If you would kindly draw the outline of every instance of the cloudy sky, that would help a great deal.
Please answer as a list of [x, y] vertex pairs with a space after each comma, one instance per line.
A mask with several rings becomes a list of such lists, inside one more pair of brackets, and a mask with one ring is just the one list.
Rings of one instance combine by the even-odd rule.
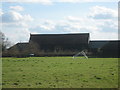
[[0, 18], [2, 22], [0, 22], [0, 25], [2, 25], [2, 30], [1, 30], [9, 39], [11, 41], [14, 43], [21, 42], [26, 42], [29, 40], [30, 34], [46, 34], [71, 33], [90, 33], [90, 40], [114, 40], [118, 39], [118, 12], [118, 4], [117, 0], [102, 0], [98, 2], [98, 0], [57, 0], [57, 2], [54, 0], [30, 0], [28, 3], [28, 0], [24, 0], [22, 3], [23, 0], [18, 2], [16, 2], [16, 0], [9, 1], [11, 0], [6, 0], [6, 2], [2, 1], [2, 6], [0, 9]]

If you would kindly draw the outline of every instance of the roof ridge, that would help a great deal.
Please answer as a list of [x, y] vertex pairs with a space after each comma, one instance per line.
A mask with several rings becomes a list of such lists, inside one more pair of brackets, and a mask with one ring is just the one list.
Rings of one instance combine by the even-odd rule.
[[64, 34], [29, 34], [32, 35], [79, 35], [82, 34], [80, 35], [85, 34], [90, 34], [88, 33], [66, 33]]

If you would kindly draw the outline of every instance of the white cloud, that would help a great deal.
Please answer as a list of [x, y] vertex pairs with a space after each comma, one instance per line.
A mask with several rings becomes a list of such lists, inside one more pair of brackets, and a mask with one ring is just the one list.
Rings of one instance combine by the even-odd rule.
[[19, 6], [10, 6], [10, 9], [17, 11], [23, 11], [25, 9], [23, 7]]
[[[50, 21], [53, 23], [48, 22], [50, 23], [44, 24], [44, 23], [39, 25], [36, 27], [31, 29], [31, 31], [37, 31], [39, 33], [47, 33], [45, 32], [50, 33], [71, 33], [69, 32], [74, 33], [83, 33], [87, 32], [85, 33], [90, 32], [92, 31], [90, 30], [95, 31], [93, 30], [97, 31], [95, 30], [100, 30], [97, 26], [89, 21], [89, 19], [85, 19], [79, 18], [77, 17], [70, 16], [66, 17], [64, 20], [56, 21], [58, 22]], [[76, 18], [77, 18], [79, 19], [77, 20]]]
[[95, 19], [111, 19], [119, 17], [118, 16], [118, 12], [119, 11], [115, 10], [101, 6], [96, 6], [91, 8], [91, 12], [89, 16]]
[[23, 17], [20, 13], [13, 11], [9, 11], [11, 12], [7, 12], [2, 15], [2, 22], [5, 23], [17, 22], [22, 20], [23, 18]]
[[13, 23], [27, 21], [32, 21], [33, 20], [31, 16], [29, 14], [27, 15], [23, 15], [18, 12], [14, 11], [11, 11], [7, 12], [3, 14], [2, 15], [2, 22], [5, 23]]
[[[107, 19], [96, 19], [87, 17], [83, 18], [79, 17], [69, 16], [67, 17], [65, 17], [64, 20], [56, 21], [58, 22], [51, 21], [47, 23], [46, 22], [42, 24], [41, 23], [39, 27], [32, 28], [31, 31], [34, 31], [40, 33], [47, 33], [45, 32], [50, 33], [90, 33], [90, 37], [93, 41], [93, 39], [95, 40], [99, 39], [100, 40], [107, 39], [111, 39], [111, 40], [119, 38], [115, 35], [117, 35], [117, 28], [118, 30], [117, 20], [113, 20], [113, 18]], [[53, 27], [55, 28], [52, 28]]]
[[28, 42], [30, 35], [30, 30], [29, 32], [28, 28], [18, 28], [12, 27], [14, 28], [7, 27], [3, 27], [3, 31], [1, 32], [6, 33], [4, 34], [8, 37], [9, 41], [13, 42], [11, 43], [16, 43], [21, 41], [22, 42]]
[[9, 38], [11, 42], [16, 43], [19, 41], [28, 41], [30, 33], [29, 28], [30, 27], [29, 24], [32, 20], [33, 22], [33, 18], [28, 14], [22, 14], [22, 12], [18, 12], [15, 10], [10, 10], [7, 12], [5, 12], [1, 15], [2, 23], [1, 22], [3, 29], [2, 27], [2, 32], [6, 34], [5, 35]]
[[92, 39], [93, 40], [118, 40], [118, 33], [114, 32], [94, 32], [90, 34], [90, 36]]
[[39, 29], [49, 31], [54, 30], [55, 26], [54, 22], [50, 20], [47, 20], [45, 21], [41, 24], [37, 25], [37, 29], [38, 27]]
[[2, 9], [1, 8], [0, 11], [0, 17], [3, 13]]
[[27, 21], [27, 22], [35, 20], [28, 14], [24, 14], [26, 15], [23, 15], [23, 21]]
[[66, 17], [66, 19], [72, 22], [78, 22], [82, 20], [81, 18], [71, 16], [67, 16], [69, 17]]
[[2, 22], [3, 26], [8, 27], [16, 27], [20, 28], [25, 27], [25, 28], [28, 27], [28, 23], [34, 20], [33, 19], [29, 14], [26, 14], [22, 15], [21, 13], [14, 11], [8, 11], [10, 12], [6, 12], [3, 14], [2, 15], [0, 19], [2, 19]]

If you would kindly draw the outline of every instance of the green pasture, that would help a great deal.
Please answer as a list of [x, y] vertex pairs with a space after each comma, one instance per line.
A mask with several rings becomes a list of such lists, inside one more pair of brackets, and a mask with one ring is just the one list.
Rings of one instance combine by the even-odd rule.
[[86, 59], [78, 57], [74, 59], [71, 57], [29, 57], [27, 58], [2, 58], [2, 87], [5, 88], [117, 88], [118, 86], [118, 59], [116, 58], [92, 58]]

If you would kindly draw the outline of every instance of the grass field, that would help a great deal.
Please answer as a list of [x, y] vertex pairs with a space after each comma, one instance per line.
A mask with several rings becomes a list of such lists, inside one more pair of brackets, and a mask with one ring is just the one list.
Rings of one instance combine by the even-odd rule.
[[27, 58], [4, 58], [2, 59], [3, 67], [2, 77], [3, 83], [2, 81], [3, 88], [117, 88], [118, 86], [118, 59], [116, 58], [97, 58], [81, 59], [78, 56], [76, 59], [72, 59], [72, 57], [31, 57]]

